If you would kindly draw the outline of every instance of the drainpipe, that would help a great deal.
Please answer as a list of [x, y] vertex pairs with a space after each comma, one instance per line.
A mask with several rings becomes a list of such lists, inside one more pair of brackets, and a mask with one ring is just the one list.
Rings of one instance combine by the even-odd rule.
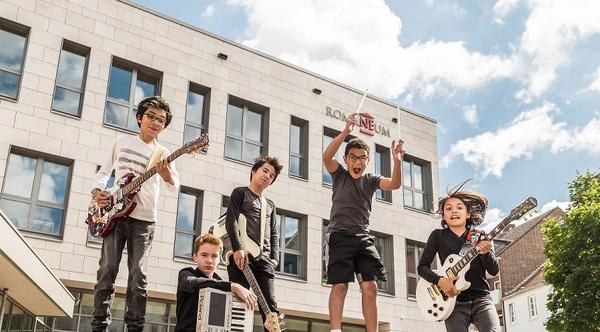
[[5, 307], [8, 289], [6, 288], [5, 287], [2, 291], [2, 298], [0, 306], [0, 326], [2, 326], [3, 322]]

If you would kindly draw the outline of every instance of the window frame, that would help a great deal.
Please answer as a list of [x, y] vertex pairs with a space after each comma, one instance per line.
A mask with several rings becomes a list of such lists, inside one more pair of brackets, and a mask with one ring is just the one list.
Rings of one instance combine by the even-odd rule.
[[[256, 145], [260, 146], [260, 155], [268, 155], [269, 121], [269, 108], [231, 95], [229, 95], [226, 113], [225, 135], [223, 155], [224, 159], [249, 165], [253, 165], [253, 161], [247, 161], [243, 160], [244, 156], [244, 148], [246, 144]], [[227, 130], [227, 119], [230, 106], [235, 106], [242, 109], [242, 132], [241, 136], [230, 134]], [[260, 142], [246, 138], [246, 127], [248, 112], [253, 112], [261, 115], [261, 125]], [[242, 145], [241, 152], [241, 158], [230, 157], [226, 155], [227, 145], [227, 138], [238, 141], [241, 141]]]
[[[289, 139], [289, 160], [288, 173], [290, 177], [298, 178], [308, 180], [308, 166], [309, 132], [309, 121], [293, 116], [291, 116], [290, 124]], [[292, 126], [299, 127], [299, 133], [300, 137], [298, 139], [300, 147], [300, 153], [292, 152], [291, 143], [292, 145]], [[300, 174], [296, 174], [292, 173], [291, 164], [292, 157], [300, 159]]]
[[[175, 235], [173, 245], [173, 258], [178, 259], [189, 260], [193, 260], [193, 253], [194, 242], [197, 237], [201, 234], [202, 224], [202, 215], [203, 209], [204, 191], [194, 188], [185, 186], [181, 186], [178, 195], [177, 212], [176, 216], [175, 229]], [[193, 228], [192, 230], [186, 229], [182, 229], [177, 227], [177, 222], [179, 215], [180, 194], [185, 194], [195, 196], [196, 200], [195, 209], [195, 215]], [[192, 235], [192, 247], [188, 249], [190, 249], [191, 255], [190, 257], [182, 256], [177, 255], [175, 250], [177, 242], [177, 233]]]
[[538, 317], [537, 302], [537, 300], [535, 294], [527, 297], [528, 308], [529, 316], [530, 319], [534, 319]]
[[[123, 107], [127, 107], [128, 111], [136, 110], [138, 105], [135, 102], [135, 91], [139, 76], [143, 76], [155, 80], [155, 90], [153, 95], [161, 95], [162, 77], [162, 73], [154, 69], [128, 61], [119, 57], [113, 56], [109, 70], [109, 76], [106, 95], [106, 99], [104, 105], [104, 110], [102, 124], [104, 126], [129, 133], [138, 134], [140, 129], [136, 123], [135, 130], [132, 130], [126, 127], [120, 125], [107, 122], [107, 106], [110, 103]], [[129, 90], [129, 100], [126, 104], [119, 100], [109, 96], [112, 76], [111, 76], [113, 66], [123, 70], [131, 71], [132, 77]]]
[[[431, 163], [427, 161], [411, 156], [405, 155], [402, 161], [403, 165], [402, 164], [403, 177], [406, 172], [404, 163], [409, 163], [410, 168], [409, 170], [411, 187], [406, 186], [407, 180], [403, 179], [402, 189], [403, 207], [409, 209], [420, 212], [431, 213], [433, 208], [433, 193], [432, 184], [433, 180], [432, 178]], [[422, 170], [421, 175], [422, 185], [423, 189], [418, 189], [414, 187], [414, 171], [413, 173], [414, 164], [420, 166]], [[424, 195], [424, 199], [423, 203], [424, 205], [423, 209], [414, 206], [415, 198], [415, 193]], [[407, 205], [405, 198], [404, 200], [405, 191], [410, 191], [412, 198], [412, 205]]]
[[[307, 216], [285, 210], [277, 209], [277, 231], [279, 234], [279, 256], [278, 260], [279, 264], [275, 268], [275, 272], [278, 274], [306, 280], [308, 267], [307, 264], [307, 240], [308, 236], [307, 221]], [[301, 247], [299, 250], [295, 249], [289, 249], [285, 248], [285, 222], [283, 217], [290, 217], [298, 220], [298, 233], [300, 236], [300, 243]], [[284, 272], [284, 268], [283, 264], [286, 253], [300, 257], [299, 274]]]
[[[193, 82], [189, 82], [188, 89], [186, 97], [186, 104], [184, 124], [183, 143], [188, 143], [185, 141], [186, 135], [186, 130], [188, 126], [198, 129], [202, 133], [208, 133], [209, 127], [209, 121], [210, 103], [211, 89], [207, 87]], [[189, 107], [189, 99], [190, 93], [198, 94], [203, 96], [202, 113], [201, 122], [200, 124], [188, 121]]]
[[8, 95], [0, 94], [0, 98], [15, 101], [19, 101], [20, 92], [23, 78], [25, 63], [27, 56], [28, 49], [30, 38], [31, 28], [25, 25], [0, 17], [0, 30], [4, 30], [11, 33], [24, 37], [25, 39], [23, 50], [21, 57], [20, 70], [16, 71], [12, 69], [0, 66], [0, 71], [6, 72], [12, 74], [19, 76], [19, 80], [17, 86], [17, 90], [14, 98]]
[[[43, 232], [26, 228], [21, 228], [15, 225], [20, 231], [31, 234], [36, 234], [63, 240], [66, 223], [74, 165], [74, 160], [41, 152], [34, 151], [18, 147], [11, 147], [10, 151], [7, 157], [4, 173], [6, 177], [8, 169], [10, 156], [14, 154], [36, 160], [31, 196], [28, 198], [5, 193], [6, 180], [3, 181], [0, 193], [0, 200], [4, 199], [16, 202], [28, 204], [30, 205], [29, 215], [27, 221], [27, 225], [31, 224], [34, 210], [33, 208], [39, 206], [47, 208], [61, 209], [63, 212], [61, 222], [60, 231], [56, 234]], [[39, 195], [44, 162], [46, 161], [68, 167], [68, 173], [66, 174], [65, 193], [64, 201], [62, 205], [58, 204], [39, 200]], [[35, 196], [35, 200], [32, 198]]]
[[[378, 254], [380, 255], [382, 263], [385, 269], [387, 282], [377, 281], [377, 286], [378, 293], [388, 294], [394, 296], [395, 294], [395, 284], [394, 277], [395, 273], [394, 268], [394, 256], [393, 235], [374, 231], [371, 231], [370, 234], [375, 237], [375, 243], [382, 240], [386, 256], [382, 258], [382, 251], [378, 250]], [[385, 288], [381, 287], [386, 284], [389, 286]]]
[[[81, 118], [86, 88], [87, 78], [91, 48], [65, 39], [63, 39], [57, 68], [51, 106], [51, 110], [61, 114], [78, 118]], [[61, 62], [60, 61], [64, 51], [66, 51], [80, 56], [85, 57], [85, 62], [82, 75], [82, 81], [80, 91], [71, 87], [61, 85], [58, 81], [59, 70]], [[56, 94], [58, 88], [81, 94], [76, 114], [56, 109], [54, 105]]]
[[[390, 148], [377, 144], [375, 144], [375, 150], [373, 155], [373, 159], [375, 170], [375, 174], [380, 175], [383, 177], [391, 178], [392, 169], [391, 162], [391, 157]], [[377, 200], [382, 201], [388, 203], [393, 203], [392, 198], [392, 191], [386, 191], [379, 189], [376, 190], [375, 196]], [[376, 164], [377, 154], [381, 155], [381, 159], [380, 163], [381, 167], [381, 170], [377, 170]]]
[[516, 314], [515, 305], [514, 303], [510, 303], [508, 304], [509, 316], [509, 320], [510, 324], [516, 324]]
[[[405, 244], [405, 258], [408, 252], [409, 246], [413, 246], [414, 248], [413, 252], [414, 264], [415, 269], [414, 273], [408, 271], [408, 261], [406, 261], [406, 289], [407, 299], [412, 300], [416, 300], [416, 286], [421, 277], [418, 274], [418, 265], [421, 258], [422, 253], [425, 249], [426, 243], [421, 242], [409, 239], [406, 239]], [[409, 285], [408, 278], [415, 278], [415, 293], [411, 294], [409, 291]], [[432, 261], [431, 268], [433, 270], [437, 269], [438, 262], [438, 258], [437, 253]]]

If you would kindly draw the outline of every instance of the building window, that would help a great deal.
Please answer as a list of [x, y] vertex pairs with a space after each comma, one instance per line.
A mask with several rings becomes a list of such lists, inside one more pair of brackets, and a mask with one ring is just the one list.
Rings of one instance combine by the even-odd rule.
[[[6, 296], [6, 300], [3, 314], [2, 321], [1, 331], [34, 331], [34, 327], [36, 319], [33, 315], [26, 310], [20, 307], [13, 299], [9, 297], [7, 293], [3, 293], [0, 290], [0, 295]], [[35, 331], [44, 331], [39, 329], [38, 329]]]
[[[327, 147], [340, 132], [326, 127], [324, 127], [323, 138], [323, 148], [323, 153]], [[348, 135], [336, 153], [335, 158], [341, 166], [345, 168], [344, 157], [344, 153], [347, 143], [351, 139], [355, 136]], [[328, 185], [332, 185], [332, 178], [330, 174], [323, 163], [322, 176], [322, 183]]]
[[[93, 293], [81, 292], [70, 290], [76, 299], [73, 314], [73, 318], [63, 317], [54, 318], [54, 331], [89, 331], [94, 307], [93, 303], [94, 299]], [[148, 299], [146, 307], [144, 330], [151, 331], [174, 331], [176, 323], [175, 303], [158, 301]], [[112, 321], [110, 325], [110, 331], [125, 331], [124, 316], [126, 310], [126, 303], [124, 295], [120, 294], [116, 294], [113, 300], [111, 307]]]
[[57, 236], [61, 236], [63, 232], [73, 161], [58, 157], [46, 156], [42, 154], [30, 154], [20, 150], [12, 150], [8, 159], [7, 168], [0, 200], [0, 207], [20, 230]]
[[501, 290], [501, 285], [500, 281], [495, 281], [494, 284], [494, 290]]
[[516, 322], [516, 314], [515, 307], [514, 303], [509, 303], [508, 307], [509, 311], [510, 322], [511, 324], [515, 324]]
[[[393, 252], [393, 237], [390, 235], [372, 232], [371, 235], [373, 235], [375, 239], [375, 246], [381, 258], [381, 262], [383, 263], [386, 274], [387, 281], [378, 281], [377, 283], [379, 292], [387, 293], [393, 295], [394, 291], [393, 287], [394, 283]], [[326, 241], [327, 229], [329, 222], [328, 220], [323, 220], [322, 231], [322, 282], [326, 284], [327, 276], [326, 267], [327, 269], [326, 253], [327, 247]]]
[[[374, 159], [375, 165], [375, 174], [390, 178], [391, 176], [390, 150], [390, 149], [376, 144], [375, 147]], [[384, 191], [379, 188], [376, 192], [376, 198], [388, 202], [392, 202], [392, 195], [391, 191]]]
[[535, 295], [533, 295], [528, 297], [529, 316], [531, 318], [536, 318], [538, 315], [536, 299]]
[[196, 138], [201, 136], [202, 133], [207, 133], [208, 128], [209, 108], [209, 97], [210, 89], [191, 83], [190, 84], [187, 97], [186, 112], [184, 135], [184, 144]]
[[52, 109], [61, 112], [79, 117], [81, 114], [81, 110], [83, 103], [83, 98], [87, 73], [87, 68], [90, 50], [88, 47], [82, 46], [65, 40], [61, 51], [58, 68], [52, 105]]
[[[419, 278], [417, 268], [426, 244], [413, 241], [406, 241], [406, 265], [407, 287], [407, 298], [415, 298], [416, 294], [416, 289]], [[437, 259], [434, 259], [431, 265], [431, 269], [437, 269]]]
[[294, 117], [291, 118], [290, 135], [290, 150], [289, 173], [291, 175], [306, 179], [308, 179], [308, 122], [304, 120]]
[[190, 188], [182, 187], [178, 199], [178, 209], [176, 223], [176, 229], [174, 251], [174, 257], [191, 259], [192, 257], [194, 241], [201, 229], [202, 201], [202, 192]]
[[230, 197], [228, 196], [223, 195], [222, 198], [221, 206], [220, 211], [220, 216], [222, 216], [226, 214], [229, 203], [229, 201]]
[[424, 211], [430, 211], [432, 207], [432, 191], [430, 163], [424, 162], [406, 155], [403, 162], [403, 170], [404, 174], [403, 181], [404, 206]]
[[280, 235], [280, 251], [279, 264], [276, 268], [277, 272], [291, 275], [299, 277], [304, 277], [306, 268], [305, 260], [306, 244], [306, 217], [283, 212], [278, 215], [277, 228]]
[[25, 26], [9, 21], [0, 18], [0, 49], [3, 49], [0, 53], [0, 96], [6, 97], [12, 99], [17, 99], [21, 80], [29, 32], [29, 28]]
[[139, 132], [136, 116], [137, 106], [142, 99], [159, 94], [159, 85], [161, 74], [154, 70], [137, 65], [131, 64], [123, 60], [113, 58], [113, 62], [111, 67], [104, 119], [105, 124], [134, 132]]
[[252, 164], [257, 156], [267, 154], [267, 118], [267, 108], [232, 97], [231, 96], [227, 111], [226, 126], [225, 151], [225, 157], [247, 163]]

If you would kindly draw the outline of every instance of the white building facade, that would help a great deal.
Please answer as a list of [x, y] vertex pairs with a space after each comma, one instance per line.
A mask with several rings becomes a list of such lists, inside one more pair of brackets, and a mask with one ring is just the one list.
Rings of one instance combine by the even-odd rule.
[[551, 287], [545, 284], [541, 284], [536, 287], [528, 288], [525, 291], [519, 292], [503, 299], [504, 312], [506, 316], [505, 319], [505, 332], [542, 332], [547, 331], [544, 324], [551, 315], [546, 306], [547, 298], [551, 291]]
[[[194, 237], [208, 230], [227, 205], [228, 196], [235, 187], [248, 185], [251, 163], [258, 153], [279, 157], [285, 169], [266, 194], [278, 207], [282, 254], [275, 283], [278, 305], [287, 316], [287, 328], [292, 331], [328, 331], [327, 303], [330, 287], [323, 283], [323, 237], [331, 205], [331, 179], [322, 166], [321, 156], [324, 148], [344, 125], [344, 116], [354, 111], [362, 96], [360, 91], [126, 1], [108, 0], [1, 0], [0, 5], [0, 191], [0, 208], [76, 298], [73, 317], [52, 320], [50, 331], [87, 331], [92, 309], [92, 293], [102, 241], [89, 237], [85, 220], [90, 199], [89, 183], [118, 135], [136, 135], [135, 104], [144, 97], [161, 94], [172, 107], [173, 121], [158, 140], [173, 151], [203, 131], [211, 138], [208, 152], [193, 156], [183, 156], [176, 160], [182, 186], [177, 194], [163, 190], [159, 202], [159, 215], [149, 265], [148, 330], [172, 331], [175, 323], [175, 298], [178, 270], [192, 265], [191, 248]], [[407, 109], [398, 111], [395, 104], [369, 95], [364, 104], [361, 126], [351, 134], [367, 141], [371, 148], [370, 172], [391, 176], [390, 142], [401, 133], [407, 152], [403, 165], [403, 188], [394, 192], [379, 192], [373, 200], [371, 227], [388, 274], [388, 281], [380, 284], [379, 309], [381, 331], [443, 330], [442, 324], [423, 321], [414, 301], [417, 263], [429, 233], [440, 224], [430, 213], [438, 185], [436, 121]], [[345, 304], [344, 319], [348, 331], [363, 331], [359, 287], [352, 284]], [[123, 331], [124, 289], [127, 279], [126, 255], [117, 279], [118, 293], [113, 306], [114, 320], [110, 330]]]

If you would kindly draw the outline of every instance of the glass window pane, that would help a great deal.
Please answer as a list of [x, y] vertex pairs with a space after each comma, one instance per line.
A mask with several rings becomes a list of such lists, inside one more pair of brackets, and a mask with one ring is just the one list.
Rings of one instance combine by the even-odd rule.
[[128, 110], [127, 123], [127, 129], [137, 132], [139, 132], [139, 127], [136, 116], [137, 109], [135, 108], [129, 108]]
[[177, 229], [182, 230], [194, 230], [196, 216], [197, 196], [188, 193], [180, 192], [179, 197], [178, 209], [176, 225]]
[[417, 278], [413, 276], [407, 276], [407, 294], [412, 297], [416, 296]]
[[20, 35], [1, 29], [0, 30], [0, 45], [3, 45], [0, 48], [0, 65], [13, 70], [20, 71], [26, 42], [26, 38]]
[[311, 322], [311, 332], [329, 332], [330, 330], [330, 325], [329, 323], [317, 322]]
[[298, 275], [300, 275], [301, 271], [300, 272], [301, 262], [301, 256], [285, 253], [284, 255], [283, 268], [283, 272]]
[[292, 153], [301, 154], [301, 127], [295, 125], [291, 125], [290, 134], [290, 152]]
[[[124, 325], [125, 325], [123, 320], [113, 320], [109, 326], [108, 328], [108, 332], [123, 332], [124, 330]], [[91, 316], [90, 318], [86, 317], [82, 317], [81, 320], [80, 326], [80, 330], [78, 331], [88, 331], [90, 330], [86, 330], [86, 327], [90, 326]], [[85, 326], [82, 329], [81, 326]], [[112, 311], [112, 306], [111, 308], [111, 313]], [[85, 322], [85, 325], [82, 323]]]
[[298, 176], [300, 176], [302, 175], [301, 170], [301, 160], [299, 157], [291, 156], [290, 159], [290, 165], [289, 170], [290, 174]]
[[63, 210], [59, 209], [39, 206], [35, 206], [33, 218], [30, 229], [35, 231], [44, 232], [42, 233], [60, 234], [63, 216]]
[[14, 305], [13, 306], [12, 313], [10, 319], [9, 327], [8, 331], [21, 331], [21, 326], [23, 321], [24, 313], [21, 309]]
[[382, 154], [379, 152], [375, 152], [374, 158], [375, 164], [375, 174], [382, 175]]
[[6, 96], [10, 98], [16, 99], [18, 93], [18, 89], [19, 85], [20, 75], [15, 74], [0, 70], [0, 95]]
[[151, 332], [167, 332], [167, 326], [165, 325], [150, 324], [146, 323], [144, 326], [144, 331]]
[[[308, 320], [304, 319], [300, 319], [286, 318], [285, 321], [286, 325], [281, 328], [285, 328], [285, 332], [301, 332], [308, 331]], [[260, 316], [259, 319], [260, 321]]]
[[39, 196], [39, 200], [59, 204], [64, 204], [69, 172], [69, 167], [67, 166], [45, 161], [43, 166], [43, 170], [41, 180]]
[[148, 301], [146, 307], [146, 317], [145, 321], [148, 323], [167, 323], [167, 304], [153, 301]]
[[242, 121], [243, 109], [237, 106], [229, 104], [228, 108], [226, 121], [227, 123], [227, 135], [235, 135], [241, 137], [242, 135]]
[[404, 189], [404, 205], [407, 206], [413, 207], [414, 205], [412, 197], [412, 191], [408, 190], [409, 189]]
[[142, 100], [147, 97], [151, 97], [156, 95], [156, 80], [148, 77], [144, 77], [138, 73], [138, 79], [137, 77], [134, 99], [134, 104], [137, 105]]
[[9, 158], [7, 171], [4, 180], [5, 180], [3, 192], [9, 194], [27, 198], [31, 198], [33, 183], [37, 161], [35, 158], [28, 157], [12, 153]]
[[79, 108], [81, 95], [80, 93], [65, 89], [58, 86], [56, 88], [52, 106], [53, 109], [59, 111], [75, 115], [79, 115]]
[[171, 303], [169, 313], [169, 324], [176, 324], [176, 305], [175, 303]]
[[108, 92], [108, 96], [126, 103], [129, 103], [132, 77], [132, 71], [120, 68], [113, 65], [111, 68], [110, 78]]
[[414, 199], [415, 199], [413, 207], [417, 209], [424, 210], [425, 210], [425, 203], [424, 199], [423, 194], [419, 193], [414, 193]]
[[189, 234], [177, 232], [175, 236], [175, 256], [179, 257], [183, 257], [192, 258], [192, 254], [194, 237], [192, 234]]
[[420, 165], [414, 164], [413, 169], [414, 182], [413, 186], [417, 189], [421, 190], [423, 189], [422, 170], [422, 166]]
[[407, 244], [406, 247], [406, 265], [407, 273], [411, 273], [415, 274], [416, 272], [415, 259], [415, 246], [411, 244]]
[[405, 188], [406, 187], [412, 187], [411, 167], [411, 166], [410, 162], [404, 161], [403, 162], [403, 170], [404, 176], [403, 180]]
[[247, 143], [244, 145], [243, 154], [243, 159], [241, 160], [251, 163], [253, 163], [255, 158], [257, 158], [261, 153], [261, 146], [256, 145]]
[[191, 141], [196, 138], [200, 137], [202, 132], [200, 128], [188, 125], [186, 125], [184, 131], [184, 144]]
[[301, 250], [302, 246], [301, 240], [302, 241], [299, 231], [299, 219], [291, 217], [284, 216], [285, 220], [284, 228], [285, 244], [285, 248], [290, 249]]
[[187, 102], [186, 123], [194, 124], [200, 127], [203, 123], [203, 121], [204, 95], [191, 91], [188, 92]]
[[30, 204], [19, 202], [11, 201], [13, 200], [2, 199], [0, 202], [0, 207], [3, 211], [9, 218], [16, 227], [21, 229], [26, 228], [27, 222], [29, 218], [30, 210]]
[[57, 78], [57, 83], [63, 86], [69, 87], [74, 89], [81, 90], [83, 83], [85, 67], [86, 57], [63, 49], [61, 52], [59, 63]]
[[[56, 330], [77, 331], [77, 327], [78, 321], [79, 316], [75, 315], [74, 314], [73, 318], [63, 317], [58, 317], [55, 319], [55, 323], [54, 328]], [[84, 329], [80, 329], [81, 331], [86, 330]]]
[[260, 142], [262, 141], [261, 137], [262, 127], [262, 115], [259, 113], [248, 111], [247, 116], [245, 138], [255, 141]]
[[226, 137], [225, 144], [225, 157], [234, 159], [241, 160], [242, 152], [242, 143], [240, 140], [229, 138], [231, 137]]
[[106, 119], [105, 120], [106, 123], [116, 125], [122, 127], [127, 127], [129, 108], [124, 106], [119, 105], [111, 102], [107, 102], [107, 105], [105, 115]]

